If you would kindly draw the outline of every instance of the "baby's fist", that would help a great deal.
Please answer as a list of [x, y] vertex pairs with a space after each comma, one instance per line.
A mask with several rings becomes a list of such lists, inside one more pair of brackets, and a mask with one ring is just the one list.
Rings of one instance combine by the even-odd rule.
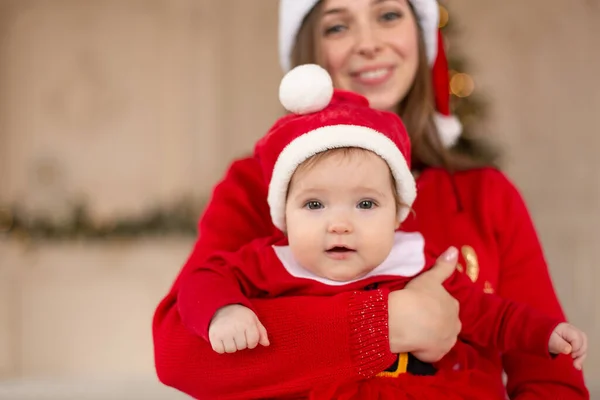
[[555, 354], [571, 354], [574, 360], [574, 365], [578, 370], [582, 370], [582, 366], [587, 354], [587, 337], [584, 332], [567, 323], [560, 323], [555, 329], [550, 337], [549, 344], [549, 352]]
[[233, 353], [239, 350], [255, 348], [259, 344], [265, 346], [269, 346], [269, 342], [266, 330], [254, 312], [245, 306], [235, 304], [220, 308], [214, 315], [209, 327], [209, 340], [213, 350], [220, 354], [225, 353]]

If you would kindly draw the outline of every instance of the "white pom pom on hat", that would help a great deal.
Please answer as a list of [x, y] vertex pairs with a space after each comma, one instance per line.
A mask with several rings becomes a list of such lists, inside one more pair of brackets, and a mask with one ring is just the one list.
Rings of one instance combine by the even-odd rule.
[[332, 79], [327, 71], [321, 67], [315, 64], [305, 64], [297, 67], [288, 72], [283, 78], [280, 84], [279, 91], [279, 98], [282, 105], [290, 112], [301, 115], [317, 112], [325, 108], [330, 102], [333, 96], [334, 91]]

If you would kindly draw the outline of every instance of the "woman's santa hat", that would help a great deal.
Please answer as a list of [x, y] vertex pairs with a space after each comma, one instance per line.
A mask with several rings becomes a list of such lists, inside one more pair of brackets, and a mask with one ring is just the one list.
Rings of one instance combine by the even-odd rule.
[[[435, 121], [442, 143], [447, 147], [454, 145], [462, 132], [462, 126], [457, 117], [450, 113], [450, 100], [448, 68], [442, 37], [439, 28], [439, 6], [436, 0], [409, 0], [414, 10], [419, 23], [425, 44], [427, 58], [432, 69], [432, 77], [436, 109]], [[280, 63], [285, 73], [291, 69], [291, 56], [297, 35], [305, 18], [320, 0], [280, 0], [279, 17], [279, 51]]]
[[298, 166], [316, 154], [332, 149], [352, 147], [371, 151], [386, 161], [395, 180], [397, 193], [404, 204], [398, 211], [398, 217], [401, 222], [406, 218], [416, 196], [416, 184], [410, 168], [410, 141], [402, 121], [395, 113], [371, 109], [367, 99], [357, 94], [339, 90], [334, 90], [331, 78], [327, 72], [318, 65], [306, 64], [295, 68], [284, 76], [280, 84], [279, 97], [282, 104], [291, 113], [277, 121], [266, 136], [257, 143], [255, 152], [261, 164], [264, 176], [268, 183], [268, 202], [273, 222], [278, 229], [285, 231], [285, 207], [289, 183]]

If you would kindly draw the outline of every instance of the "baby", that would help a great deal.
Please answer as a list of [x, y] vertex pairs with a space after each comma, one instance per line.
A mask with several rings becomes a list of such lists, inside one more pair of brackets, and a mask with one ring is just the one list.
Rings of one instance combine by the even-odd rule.
[[[183, 322], [191, 330], [207, 340], [216, 352], [223, 353], [269, 345], [267, 332], [252, 308], [249, 298], [306, 295], [328, 296], [344, 291], [366, 290], [374, 287], [400, 290], [414, 277], [433, 266], [437, 249], [432, 249], [419, 232], [397, 230], [408, 215], [416, 196], [415, 181], [410, 169], [410, 142], [402, 122], [395, 114], [371, 109], [364, 98], [356, 94], [334, 90], [328, 73], [316, 65], [303, 65], [289, 72], [281, 83], [280, 98], [284, 106], [293, 113], [280, 119], [257, 145], [255, 151], [269, 185], [268, 200], [274, 225], [286, 236], [258, 239], [234, 253], [216, 255], [186, 277], [181, 290], [193, 291], [202, 298], [194, 308], [181, 310]], [[575, 368], [581, 369], [587, 350], [586, 334], [568, 323], [548, 317], [524, 305], [481, 292], [464, 274], [456, 272], [445, 282], [445, 287], [460, 303], [461, 339], [480, 346], [496, 348], [500, 351], [518, 350], [542, 356], [562, 353], [573, 355]]]

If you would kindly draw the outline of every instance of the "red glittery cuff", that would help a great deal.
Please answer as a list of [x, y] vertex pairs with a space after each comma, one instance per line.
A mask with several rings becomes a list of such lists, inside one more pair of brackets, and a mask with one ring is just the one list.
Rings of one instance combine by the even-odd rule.
[[356, 366], [358, 375], [365, 378], [369, 378], [384, 370], [395, 361], [395, 355], [391, 353], [389, 345], [388, 310], [388, 290], [379, 289], [370, 291], [357, 291], [352, 294], [349, 304], [350, 346], [351, 356]]

